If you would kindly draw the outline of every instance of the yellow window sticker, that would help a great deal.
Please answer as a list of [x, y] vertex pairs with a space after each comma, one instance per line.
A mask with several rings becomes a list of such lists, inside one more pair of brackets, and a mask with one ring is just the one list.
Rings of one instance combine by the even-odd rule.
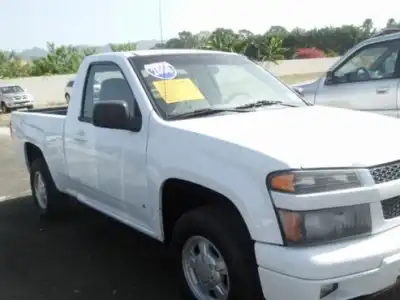
[[185, 78], [183, 79], [178, 79], [155, 81], [153, 83], [154, 87], [155, 87], [164, 101], [169, 104], [188, 101], [201, 100], [205, 100], [204, 96], [199, 89], [193, 82], [190, 78]]

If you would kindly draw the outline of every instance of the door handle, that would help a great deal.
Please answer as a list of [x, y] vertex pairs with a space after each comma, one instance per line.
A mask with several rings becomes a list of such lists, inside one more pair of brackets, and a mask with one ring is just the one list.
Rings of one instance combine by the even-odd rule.
[[79, 143], [85, 143], [88, 141], [86, 139], [80, 138], [74, 138], [74, 142], [75, 141]]
[[74, 137], [74, 140], [79, 143], [84, 143], [88, 141], [84, 138], [85, 136], [85, 132], [83, 130], [79, 130], [81, 131], [78, 131], [76, 135], [78, 136]]
[[387, 87], [380, 87], [376, 89], [376, 93], [379, 94], [384, 94], [388, 92], [389, 88]]

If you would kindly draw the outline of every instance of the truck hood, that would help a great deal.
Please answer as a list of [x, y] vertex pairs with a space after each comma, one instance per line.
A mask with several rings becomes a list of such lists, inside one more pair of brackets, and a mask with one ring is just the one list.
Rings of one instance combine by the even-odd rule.
[[371, 166], [400, 159], [400, 146], [397, 135], [400, 131], [400, 123], [397, 119], [376, 114], [321, 106], [309, 106], [300, 108], [270, 108], [253, 112], [222, 115], [178, 121], [174, 122], [173, 126], [185, 131], [195, 133], [221, 142], [236, 145], [245, 151], [250, 150], [259, 154], [264, 154], [266, 159], [278, 160], [290, 168], [352, 167], [360, 167]]

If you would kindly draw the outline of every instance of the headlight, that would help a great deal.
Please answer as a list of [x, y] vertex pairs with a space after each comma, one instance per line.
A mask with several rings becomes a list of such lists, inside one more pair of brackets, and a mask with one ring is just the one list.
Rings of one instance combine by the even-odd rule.
[[281, 192], [297, 194], [303, 194], [323, 192], [361, 187], [361, 182], [355, 170], [341, 169], [336, 170], [305, 170], [281, 172], [273, 173], [267, 177], [267, 183], [270, 190]]
[[291, 211], [278, 209], [277, 212], [283, 235], [287, 245], [301, 245], [313, 243], [327, 242], [354, 236], [371, 232], [371, 222], [370, 205], [367, 203], [353, 206], [331, 208], [327, 209], [312, 211]]

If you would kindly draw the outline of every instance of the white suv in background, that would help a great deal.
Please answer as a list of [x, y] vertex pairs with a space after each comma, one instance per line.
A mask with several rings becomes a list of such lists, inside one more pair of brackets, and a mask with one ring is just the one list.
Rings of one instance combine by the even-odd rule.
[[64, 89], [64, 96], [67, 103], [69, 103], [71, 93], [74, 82], [74, 80], [69, 80], [66, 85]]
[[11, 84], [0, 84], [0, 109], [2, 113], [8, 113], [15, 109], [32, 109], [34, 106], [34, 96], [28, 93], [27, 89], [21, 87], [21, 86], [9, 83]]
[[[64, 96], [67, 103], [69, 103], [70, 98], [72, 90], [74, 83], [74, 79], [72, 79], [68, 81], [64, 89]], [[96, 97], [100, 90], [101, 84], [100, 82], [96, 81], [94, 82], [93, 89], [94, 97]]]

